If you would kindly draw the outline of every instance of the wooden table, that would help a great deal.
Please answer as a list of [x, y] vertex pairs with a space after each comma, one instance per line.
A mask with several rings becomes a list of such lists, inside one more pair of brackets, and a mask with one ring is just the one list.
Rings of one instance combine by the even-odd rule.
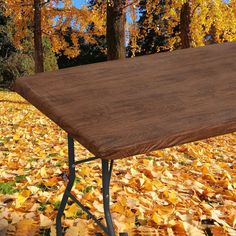
[[[236, 42], [190, 49], [180, 50], [172, 52], [157, 54], [130, 59], [100, 63], [76, 67], [53, 72], [43, 73], [17, 80], [15, 90], [67, 132], [69, 136], [69, 155], [70, 179], [60, 207], [57, 219], [57, 233], [61, 236], [61, 226], [60, 219], [69, 196], [76, 202], [99, 224], [108, 235], [115, 235], [109, 208], [109, 186], [113, 160], [147, 152], [158, 149], [236, 131]], [[74, 162], [74, 152], [73, 139], [77, 140], [96, 156], [85, 161], [92, 161], [98, 158], [102, 158], [104, 210], [107, 223], [107, 228], [103, 225], [74, 198], [70, 192], [75, 178], [75, 165], [86, 160]]]

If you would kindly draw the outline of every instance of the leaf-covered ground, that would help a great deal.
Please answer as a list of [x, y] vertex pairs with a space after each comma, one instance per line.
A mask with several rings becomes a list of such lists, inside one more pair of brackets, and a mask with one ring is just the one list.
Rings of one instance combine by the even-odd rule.
[[[116, 230], [120, 232], [126, 231], [131, 235], [178, 235], [182, 236], [193, 235], [236, 235], [236, 133], [226, 135], [162, 150], [143, 155], [137, 156], [115, 161], [111, 184], [111, 209]], [[55, 218], [62, 195], [65, 189], [67, 168], [67, 138], [66, 133], [15, 93], [1, 91], [0, 96], [0, 235], [17, 235], [21, 236], [46, 235], [55, 235]], [[77, 177], [73, 192], [95, 215], [103, 221], [101, 187], [101, 161], [95, 161], [88, 164], [82, 164], [77, 167]], [[63, 223], [66, 236], [81, 236], [92, 235], [99, 230], [76, 205], [70, 202], [67, 206]], [[80, 159], [93, 156], [84, 148], [76, 142], [76, 158]]]

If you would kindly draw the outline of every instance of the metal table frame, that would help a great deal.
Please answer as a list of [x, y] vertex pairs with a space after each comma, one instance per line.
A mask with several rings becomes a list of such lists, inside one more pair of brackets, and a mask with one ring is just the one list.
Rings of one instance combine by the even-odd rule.
[[[109, 161], [110, 160], [102, 160], [102, 185], [103, 201], [104, 211], [107, 227], [103, 224], [80, 202], [78, 200], [71, 192], [75, 179], [75, 166], [79, 164], [92, 161], [101, 158], [93, 157], [79, 161], [75, 161], [74, 146], [74, 141], [72, 137], [68, 135], [68, 146], [69, 176], [69, 180], [64, 193], [58, 212], [56, 219], [56, 226], [57, 236], [63, 236], [61, 218], [65, 209], [67, 202], [69, 198], [73, 200], [78, 206], [82, 208], [83, 211], [87, 213], [90, 218], [92, 218], [95, 223], [103, 230], [106, 235], [111, 236], [115, 236], [115, 232], [110, 211], [110, 197], [109, 188], [113, 165], [113, 160]], [[122, 235], [129, 235], [124, 233], [119, 234]]]

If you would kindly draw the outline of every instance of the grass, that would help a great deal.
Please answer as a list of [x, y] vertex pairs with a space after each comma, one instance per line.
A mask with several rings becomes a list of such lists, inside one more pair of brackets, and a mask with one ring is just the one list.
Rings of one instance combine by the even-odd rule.
[[14, 182], [6, 182], [4, 183], [0, 183], [0, 193], [5, 194], [14, 194], [16, 191], [17, 193], [17, 189], [15, 188], [16, 186]]

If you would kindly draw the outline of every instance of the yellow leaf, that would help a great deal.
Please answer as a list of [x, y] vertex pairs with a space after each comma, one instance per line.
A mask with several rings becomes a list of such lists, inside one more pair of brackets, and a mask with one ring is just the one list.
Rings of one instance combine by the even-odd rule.
[[160, 222], [160, 217], [159, 216], [155, 211], [152, 216], [152, 220], [157, 224], [161, 223]]
[[176, 192], [172, 191], [171, 191], [169, 195], [168, 199], [171, 203], [175, 204], [179, 202], [179, 198], [177, 197]]
[[54, 207], [52, 205], [48, 205], [45, 210], [45, 213], [49, 215], [53, 213], [54, 211]]
[[84, 177], [84, 176], [88, 176], [90, 172], [90, 168], [84, 165], [81, 167], [79, 174], [80, 172], [80, 175]]
[[176, 14], [175, 10], [172, 8], [170, 10], [170, 14], [171, 16], [175, 16]]
[[163, 157], [164, 155], [163, 151], [159, 150], [155, 151], [154, 150], [151, 154], [157, 157]]
[[173, 204], [175, 204], [179, 202], [179, 197], [178, 199], [177, 195], [175, 191], [165, 191], [163, 192], [164, 196], [168, 199], [167, 200]]
[[61, 149], [59, 153], [60, 156], [65, 156], [65, 154], [63, 150]]
[[125, 207], [127, 205], [127, 201], [125, 196], [121, 196], [118, 201], [119, 201], [120, 204]]
[[151, 181], [147, 178], [144, 183], [144, 184], [143, 188], [147, 191], [152, 191], [153, 189], [153, 185]]
[[170, 205], [164, 206], [161, 205], [157, 207], [157, 211], [160, 216], [168, 216], [172, 214], [173, 214], [173, 213], [175, 209], [173, 206], [174, 205]]
[[28, 190], [23, 190], [23, 191], [19, 193], [17, 198], [16, 199], [15, 207], [18, 208], [20, 208], [30, 195], [32, 193]]
[[113, 204], [112, 209], [113, 211], [119, 213], [123, 214], [125, 210], [125, 209], [121, 204], [117, 202], [118, 203]]
[[58, 178], [56, 177], [52, 177], [54, 178], [48, 179], [45, 181], [44, 182], [45, 186], [50, 187], [54, 186], [58, 184]]
[[153, 180], [155, 181], [152, 181], [153, 186], [158, 189], [158, 188], [163, 187], [163, 183], [157, 179]]
[[65, 215], [65, 216], [69, 218], [70, 217], [75, 217], [77, 213], [79, 210], [79, 208], [76, 203], [72, 203], [74, 204], [70, 205], [68, 209], [64, 211]]
[[20, 136], [17, 134], [16, 133], [13, 137], [14, 142], [15, 141], [19, 141], [20, 140]]
[[89, 193], [85, 193], [83, 197], [83, 199], [89, 202], [92, 202], [94, 199], [94, 193], [92, 192], [87, 192]]
[[40, 170], [40, 174], [42, 178], [47, 178], [48, 176], [46, 169], [46, 166], [43, 166]]
[[9, 169], [14, 170], [18, 170], [20, 166], [20, 165], [18, 161], [9, 160], [8, 163], [8, 165], [7, 165]]
[[203, 165], [202, 170], [201, 170], [203, 175], [209, 174], [209, 168], [205, 165]]

